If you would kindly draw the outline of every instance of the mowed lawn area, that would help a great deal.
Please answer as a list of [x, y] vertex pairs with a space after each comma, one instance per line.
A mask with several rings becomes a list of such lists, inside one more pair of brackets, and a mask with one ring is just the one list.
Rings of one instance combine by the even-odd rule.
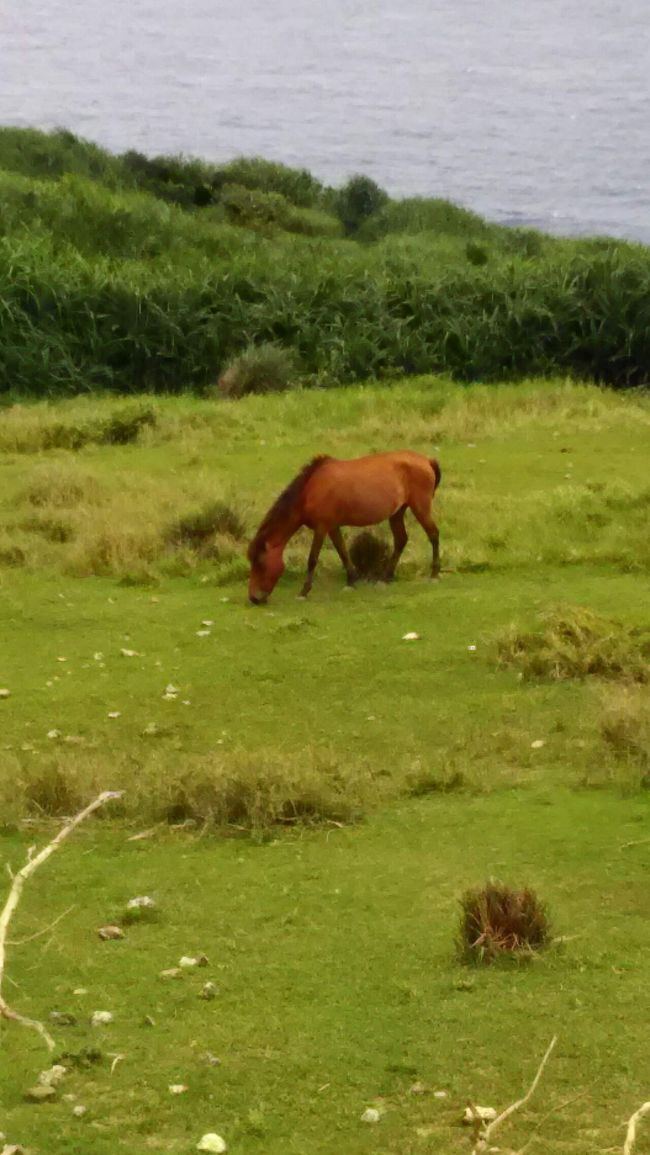
[[[3, 410], [0, 426], [0, 686], [10, 693], [0, 700], [0, 857], [15, 868], [101, 789], [124, 789], [123, 800], [87, 822], [27, 884], [10, 935], [3, 995], [22, 1013], [47, 1021], [69, 1071], [55, 1101], [37, 1107], [22, 1098], [51, 1060], [37, 1036], [12, 1023], [0, 1025], [0, 1132], [37, 1154], [192, 1151], [205, 1132], [222, 1134], [230, 1152], [372, 1155], [471, 1152], [470, 1138], [460, 1122], [468, 1100], [502, 1109], [528, 1087], [551, 1036], [560, 1036], [537, 1095], [493, 1137], [501, 1151], [622, 1152], [627, 1117], [649, 1097], [650, 947], [650, 706], [645, 678], [650, 556], [650, 402], [642, 392], [614, 393], [558, 381], [483, 388], [424, 378], [397, 384], [226, 401], [105, 398], [19, 405]], [[280, 489], [317, 452], [345, 456], [401, 446], [438, 456], [443, 474], [433, 513], [440, 525], [443, 579], [428, 580], [429, 545], [416, 523], [394, 586], [362, 584], [348, 593], [333, 548], [325, 549], [309, 602], [297, 601], [309, 543], [302, 534], [287, 551], [287, 572], [264, 610], [246, 605], [246, 541]], [[469, 968], [454, 954], [461, 893], [491, 877], [536, 888], [549, 907], [555, 941], [542, 956], [516, 964]], [[128, 900], [151, 895], [156, 913], [126, 926], [124, 941], [100, 941], [96, 928], [122, 920]], [[209, 965], [169, 979], [159, 973], [204, 952]], [[96, 1009], [114, 1013], [109, 1027], [89, 1026]], [[650, 1127], [642, 1122], [636, 1151], [650, 1150]], [[48, 1021], [52, 1010], [75, 1015], [76, 1026]], [[360, 1120], [368, 1106], [382, 1112], [376, 1126]], [[198, 997], [208, 980], [218, 988], [211, 1001]]]

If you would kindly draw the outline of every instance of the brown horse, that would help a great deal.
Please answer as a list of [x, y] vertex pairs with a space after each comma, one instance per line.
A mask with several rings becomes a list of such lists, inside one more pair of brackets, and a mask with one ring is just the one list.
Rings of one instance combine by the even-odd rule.
[[394, 549], [387, 568], [386, 580], [391, 580], [408, 538], [404, 522], [406, 510], [410, 509], [428, 536], [433, 550], [432, 577], [439, 575], [439, 534], [430, 512], [431, 502], [440, 481], [441, 471], [437, 461], [410, 450], [371, 455], [351, 460], [340, 460], [327, 456], [318, 456], [306, 465], [283, 492], [266, 515], [249, 547], [248, 556], [251, 566], [249, 582], [249, 599], [254, 604], [262, 604], [267, 600], [284, 570], [283, 552], [287, 543], [301, 527], [305, 526], [314, 531], [306, 577], [301, 596], [306, 597], [311, 589], [314, 573], [325, 538], [329, 535], [346, 571], [348, 585], [354, 585], [357, 576], [351, 563], [341, 532], [341, 526], [366, 527], [388, 519], [394, 537]]

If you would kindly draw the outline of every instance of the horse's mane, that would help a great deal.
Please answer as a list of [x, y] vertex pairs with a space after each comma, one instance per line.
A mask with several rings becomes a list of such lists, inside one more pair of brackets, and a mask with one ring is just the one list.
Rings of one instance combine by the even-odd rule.
[[320, 466], [332, 458], [328, 455], [318, 455], [306, 464], [282, 492], [266, 514], [249, 546], [248, 554], [249, 560], [253, 563], [258, 559], [272, 531], [285, 520], [291, 512], [300, 498], [307, 483]]

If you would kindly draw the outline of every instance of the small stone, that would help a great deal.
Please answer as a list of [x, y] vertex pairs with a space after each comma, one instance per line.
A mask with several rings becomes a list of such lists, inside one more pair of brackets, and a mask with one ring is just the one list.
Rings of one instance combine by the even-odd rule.
[[80, 987], [73, 990], [73, 995], [78, 997], [82, 997], [88, 994], [88, 989]]
[[215, 624], [213, 620], [203, 620], [201, 624], [204, 627], [211, 627]]
[[169, 1092], [174, 1095], [180, 1095], [186, 1093], [189, 1089], [188, 1085], [178, 1084], [169, 1085]]
[[188, 969], [196, 967], [200, 964], [198, 958], [191, 957], [187, 956], [182, 956], [179, 961], [179, 967]]
[[149, 909], [155, 907], [155, 902], [150, 896], [138, 896], [128, 901], [127, 905], [127, 909], [131, 910], [134, 909], [148, 908]]
[[381, 1116], [379, 1111], [375, 1108], [367, 1108], [363, 1113], [360, 1120], [369, 1124], [377, 1124], [380, 1120]]
[[130, 649], [122, 648], [120, 651], [121, 655], [128, 658], [132, 658], [138, 656], [140, 656], [138, 652]]
[[106, 941], [115, 940], [121, 940], [125, 937], [124, 932], [119, 926], [113, 925], [108, 925], [98, 929], [98, 934], [101, 939]]
[[150, 736], [154, 736], [159, 733], [158, 726], [153, 722], [147, 724], [143, 731], [143, 735]]
[[0, 688], [0, 700], [9, 698], [11, 693], [8, 688]]
[[54, 1087], [59, 1085], [66, 1075], [66, 1067], [57, 1064], [48, 1070], [41, 1072], [38, 1077], [38, 1084], [45, 1087]]
[[478, 1121], [485, 1123], [489, 1123], [493, 1121], [497, 1118], [497, 1114], [496, 1110], [490, 1107], [483, 1107], [476, 1105], [474, 1106], [468, 1106], [464, 1112], [463, 1121], [464, 1125], [473, 1125]]
[[83, 1105], [79, 1104], [79, 1105], [74, 1106], [72, 1113], [75, 1118], [82, 1118], [87, 1112], [87, 1107]]
[[208, 1065], [212, 1067], [216, 1067], [221, 1065], [221, 1059], [207, 1051], [205, 1057], [205, 1061]]
[[58, 662], [63, 663], [67, 662], [67, 658], [65, 657], [58, 657], [57, 660]]
[[104, 658], [104, 654], [101, 652], [95, 652], [93, 656], [95, 661], [101, 662]]
[[531, 742], [531, 749], [542, 749], [545, 745], [545, 741], [540, 739]]
[[51, 1021], [59, 1026], [75, 1026], [77, 1023], [77, 1019], [74, 1014], [66, 1012], [52, 1011], [49, 1016], [50, 1020]]
[[151, 1027], [155, 1027], [155, 1021], [152, 1016], [147, 1014], [143, 1019], [143, 1025]]
[[211, 631], [210, 630], [202, 629], [203, 630], [196, 631], [196, 636], [202, 638], [210, 636]]
[[25, 1097], [28, 1101], [36, 1103], [42, 1103], [50, 1101], [56, 1098], [57, 1093], [55, 1087], [49, 1086], [38, 1085], [31, 1088], [25, 1093]]
[[419, 640], [420, 636], [417, 632], [409, 632], [402, 636], [402, 640], [410, 641]]
[[172, 684], [168, 684], [165, 690], [165, 694], [173, 696], [177, 695], [181, 691]]
[[112, 711], [108, 713], [107, 717], [110, 719], [116, 719], [120, 717], [122, 712], [118, 711]]
[[174, 967], [165, 969], [159, 972], [159, 977], [163, 979], [177, 979], [182, 977], [184, 973], [183, 969], [179, 967]]
[[426, 1090], [425, 1086], [422, 1082], [418, 1081], [410, 1087], [409, 1092], [412, 1095], [420, 1096], [425, 1094]]
[[440, 1100], [444, 1099], [448, 1097], [448, 1092], [444, 1090], [438, 1090], [433, 1093], [433, 1098]]
[[55, 740], [61, 737], [61, 731], [57, 729], [52, 729], [47, 732], [47, 738], [51, 740]]
[[200, 998], [206, 1001], [211, 1001], [215, 999], [217, 995], [217, 988], [214, 983], [209, 981], [204, 984], [199, 995]]
[[212, 1155], [223, 1155], [227, 1150], [227, 1145], [223, 1138], [215, 1133], [209, 1133], [204, 1135], [197, 1145], [196, 1150], [202, 1152]]
[[95, 1011], [91, 1017], [91, 1026], [100, 1026], [112, 1024], [114, 1018], [112, 1012], [102, 1011]]
[[475, 652], [477, 651], [477, 647], [475, 644], [471, 644], [467, 646], [468, 651], [471, 652]]

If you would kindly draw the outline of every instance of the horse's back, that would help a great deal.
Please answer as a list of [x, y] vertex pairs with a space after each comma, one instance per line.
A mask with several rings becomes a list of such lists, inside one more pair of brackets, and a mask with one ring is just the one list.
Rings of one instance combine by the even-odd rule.
[[436, 485], [436, 476], [431, 460], [422, 454], [407, 450], [371, 454], [348, 460], [327, 458], [310, 480], [305, 493], [304, 511], [306, 524], [329, 523], [339, 525], [364, 526], [386, 520], [404, 506], [411, 504], [415, 490], [432, 496]]

